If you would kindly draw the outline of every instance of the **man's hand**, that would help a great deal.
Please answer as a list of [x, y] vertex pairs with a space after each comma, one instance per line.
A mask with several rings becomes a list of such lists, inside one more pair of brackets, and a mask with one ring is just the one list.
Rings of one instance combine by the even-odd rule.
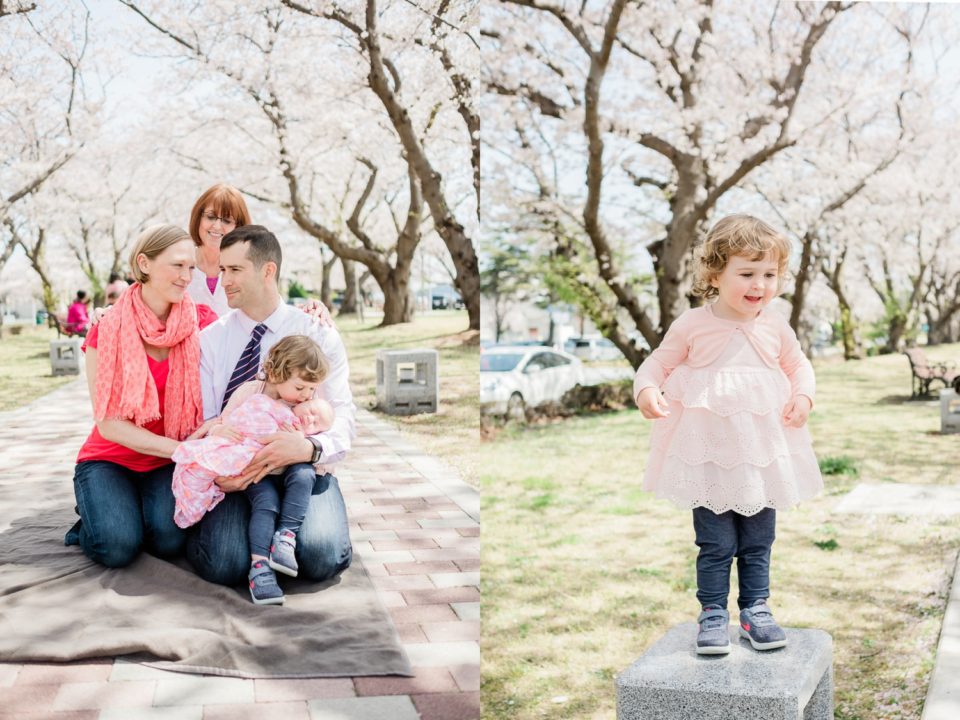
[[669, 417], [668, 403], [657, 388], [652, 386], [643, 389], [639, 394], [637, 398], [637, 404], [643, 416], [648, 419], [657, 419]]
[[806, 423], [812, 404], [810, 398], [804, 395], [797, 395], [787, 405], [784, 409], [782, 417], [784, 424], [789, 427], [798, 428], [802, 427]]
[[220, 476], [214, 479], [219, 488], [225, 493], [240, 491], [244, 490], [251, 484], [259, 482], [268, 472], [267, 468], [263, 465], [252, 461], [240, 475], [232, 476]]
[[296, 431], [283, 431], [258, 438], [264, 445], [251, 462], [251, 466], [262, 465], [270, 470], [298, 463], [309, 462], [313, 453], [313, 444]]
[[327, 306], [318, 300], [314, 299], [310, 299], [300, 308], [306, 313], [317, 323], [323, 327], [335, 327], [333, 319]]

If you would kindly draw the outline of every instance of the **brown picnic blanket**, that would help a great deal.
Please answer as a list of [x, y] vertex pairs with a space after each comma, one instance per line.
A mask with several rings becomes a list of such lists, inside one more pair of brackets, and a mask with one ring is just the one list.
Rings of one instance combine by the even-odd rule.
[[394, 627], [367, 574], [358, 560], [339, 577], [321, 584], [284, 577], [286, 603], [282, 606], [257, 606], [251, 602], [246, 588], [230, 588], [208, 583], [194, 574], [187, 563], [170, 563], [143, 553], [129, 568], [109, 569], [88, 560], [77, 546], [64, 547], [63, 535], [76, 518], [69, 506], [14, 520], [12, 526], [0, 535], [0, 662], [65, 661], [96, 657], [126, 655], [152, 666], [174, 671], [251, 678], [291, 678], [413, 674]]

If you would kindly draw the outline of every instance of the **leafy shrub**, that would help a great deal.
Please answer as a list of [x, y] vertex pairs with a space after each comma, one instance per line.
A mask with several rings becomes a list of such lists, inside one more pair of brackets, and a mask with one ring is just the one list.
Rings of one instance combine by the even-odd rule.
[[853, 458], [846, 456], [838, 456], [836, 457], [824, 457], [819, 460], [819, 465], [821, 472], [825, 475], [848, 475], [854, 477], [859, 477], [859, 469], [856, 462]]

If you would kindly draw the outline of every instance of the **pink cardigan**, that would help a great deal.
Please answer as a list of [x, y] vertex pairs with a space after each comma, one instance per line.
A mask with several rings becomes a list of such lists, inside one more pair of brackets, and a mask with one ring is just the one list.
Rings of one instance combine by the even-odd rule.
[[780, 367], [790, 381], [793, 395], [806, 395], [813, 405], [815, 390], [815, 378], [812, 366], [802, 351], [795, 334], [786, 319], [773, 310], [763, 309], [753, 321], [741, 322], [718, 318], [708, 305], [686, 311], [672, 323], [661, 343], [639, 367], [634, 379], [633, 392], [635, 401], [641, 391], [649, 387], [661, 387], [674, 368], [684, 362], [691, 367], [704, 367], [713, 362], [723, 351], [733, 333], [742, 332], [769, 368]]

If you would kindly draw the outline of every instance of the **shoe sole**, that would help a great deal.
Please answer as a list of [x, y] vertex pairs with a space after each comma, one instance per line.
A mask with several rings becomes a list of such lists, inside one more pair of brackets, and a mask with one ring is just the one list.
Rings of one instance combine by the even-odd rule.
[[294, 577], [298, 577], [298, 569], [292, 569], [288, 567], [275, 562], [271, 559], [268, 559], [268, 564], [270, 568], [276, 571], [287, 576]]
[[701, 655], [719, 655], [728, 654], [732, 647], [728, 644], [725, 646], [704, 646], [702, 647], [698, 646], [696, 652]]
[[281, 605], [284, 603], [285, 597], [281, 596], [273, 598], [259, 599], [251, 596], [252, 602], [258, 605]]
[[747, 631], [740, 627], [740, 636], [745, 639], [749, 640], [752, 647], [756, 650], [768, 650], [781, 648], [786, 646], [787, 642], [785, 638], [782, 640], [773, 641], [765, 643], [758, 642], [753, 639]]

